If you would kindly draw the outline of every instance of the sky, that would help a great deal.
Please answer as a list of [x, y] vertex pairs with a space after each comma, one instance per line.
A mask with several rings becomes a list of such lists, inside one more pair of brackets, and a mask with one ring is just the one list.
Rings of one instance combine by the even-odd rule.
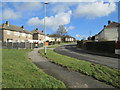
[[[118, 2], [113, 2], [113, 0], [109, 0], [109, 2], [98, 1], [92, 2], [49, 2], [46, 6], [46, 25], [47, 29], [46, 30], [46, 34], [52, 34], [56, 32], [59, 26], [60, 25], [64, 25], [68, 32], [68, 35], [72, 36], [79, 40], [80, 39], [87, 37], [91, 35], [92, 36], [98, 33], [103, 29], [104, 25], [108, 25], [108, 20], [115, 21], [113, 22], [118, 22]], [[20, 26], [20, 28], [23, 24], [25, 26], [23, 27], [29, 31], [30, 31], [38, 27], [41, 32], [44, 28], [44, 3], [42, 2], [2, 2], [1, 4], [0, 2], [0, 7], [2, 7], [2, 17], [0, 17], [1, 20], [2, 18], [2, 22], [0, 23], [6, 23], [4, 22], [9, 21], [9, 23], [13, 25]]]

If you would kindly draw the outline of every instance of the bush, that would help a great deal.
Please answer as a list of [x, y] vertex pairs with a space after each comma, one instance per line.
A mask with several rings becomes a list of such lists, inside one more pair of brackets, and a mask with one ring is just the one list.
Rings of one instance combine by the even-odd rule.
[[[109, 41], [95, 42], [85, 42], [85, 43], [81, 41], [82, 42], [78, 42], [77, 46], [78, 44], [78, 46], [87, 50], [96, 51], [100, 51], [110, 53], [115, 53], [115, 41]], [[84, 44], [83, 45], [83, 43], [84, 43]]]

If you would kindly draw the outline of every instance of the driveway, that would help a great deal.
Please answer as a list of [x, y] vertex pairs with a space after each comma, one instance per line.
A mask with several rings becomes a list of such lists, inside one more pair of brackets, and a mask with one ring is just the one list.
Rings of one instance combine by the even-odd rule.
[[96, 52], [89, 53], [91, 52], [86, 51], [76, 47], [76, 45], [65, 45], [63, 46], [57, 47], [54, 51], [60, 54], [75, 58], [81, 60], [83, 60], [98, 64], [101, 64], [107, 66], [111, 68], [115, 68], [118, 69], [118, 62], [120, 59], [119, 59], [115, 56], [113, 57], [110, 55], [105, 56], [107, 55], [102, 55], [98, 54], [98, 56]]
[[84, 75], [80, 73], [72, 71], [70, 71], [67, 69], [62, 67], [50, 62], [45, 58], [41, 56], [40, 55], [38, 52], [38, 50], [41, 48], [36, 48], [32, 51], [28, 53], [29, 57], [32, 61], [34, 63], [41, 69], [46, 73], [54, 77], [59, 80], [63, 81], [68, 88], [112, 88], [112, 86], [106, 84], [97, 80], [96, 80], [93, 78], [89, 76]]

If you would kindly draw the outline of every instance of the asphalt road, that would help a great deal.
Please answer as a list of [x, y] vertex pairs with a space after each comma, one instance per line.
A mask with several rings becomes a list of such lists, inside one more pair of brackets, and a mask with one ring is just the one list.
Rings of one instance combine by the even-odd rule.
[[58, 47], [55, 49], [53, 50], [56, 52], [60, 54], [75, 58], [81, 60], [83, 60], [98, 64], [101, 64], [107, 66], [111, 68], [115, 68], [118, 69], [118, 62], [120, 59], [118, 59], [118, 58], [113, 56], [113, 57], [110, 55], [105, 56], [104, 54], [100, 55], [101, 54], [97, 55], [97, 53], [92, 53], [94, 52], [91, 53], [89, 52], [76, 47], [75, 43], [74, 45], [66, 45]]
[[68, 88], [113, 88], [113, 87], [97, 80], [96, 80], [93, 78], [89, 76], [84, 75], [80, 73], [72, 71], [70, 71], [67, 69], [53, 63], [49, 62], [49, 60], [41, 56], [40, 55], [38, 52], [38, 50], [41, 48], [35, 48], [33, 51], [29, 52], [28, 57], [29, 55], [29, 57], [32, 61], [34, 63], [43, 71], [48, 74], [54, 77], [59, 80], [63, 81]]

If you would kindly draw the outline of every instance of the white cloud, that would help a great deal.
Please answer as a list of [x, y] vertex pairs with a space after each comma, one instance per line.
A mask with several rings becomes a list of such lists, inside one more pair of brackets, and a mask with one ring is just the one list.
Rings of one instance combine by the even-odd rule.
[[82, 37], [79, 35], [78, 35], [74, 35], [78, 38]]
[[34, 12], [38, 10], [40, 11], [42, 7], [42, 4], [39, 2], [25, 2], [21, 3], [12, 3], [12, 8], [7, 7], [9, 6], [8, 3], [3, 3], [2, 7], [3, 5], [2, 18], [3, 19], [13, 19], [22, 18], [20, 17], [24, 18], [26, 14], [27, 17], [31, 16], [35, 14]]
[[33, 11], [40, 10], [42, 8], [42, 4], [39, 2], [25, 2], [19, 5], [15, 3], [14, 5], [17, 10], [24, 11], [30, 11], [35, 10]]
[[16, 12], [9, 8], [8, 8], [4, 10], [3, 9], [2, 15], [2, 19], [16, 19], [20, 17], [20, 14]]
[[102, 0], [101, 2], [97, 2], [84, 4], [79, 4], [74, 13], [75, 13], [76, 16], [81, 17], [93, 18], [98, 17], [107, 16], [114, 11], [115, 11], [116, 7], [115, 3], [112, 2], [108, 3], [104, 3]]
[[76, 34], [75, 37], [80, 38], [86, 38], [86, 36], [82, 35], [80, 35]]
[[[66, 12], [62, 13], [59, 13], [54, 16], [47, 17], [45, 18], [46, 20], [46, 25], [49, 29], [50, 28], [54, 30], [57, 30], [58, 26], [61, 25], [65, 25], [70, 23], [72, 11], [67, 11], [69, 12], [64, 13]], [[30, 19], [29, 19], [27, 23], [28, 25], [33, 26], [37, 26], [37, 27], [41, 25], [43, 26], [44, 24], [44, 18], [42, 19], [37, 18], [39, 17], [34, 17]]]
[[68, 30], [73, 30], [75, 27], [74, 26], [70, 26], [69, 25]]
[[57, 13], [69, 11], [70, 10], [70, 6], [72, 6], [78, 3], [70, 3], [72, 2], [65, 3], [65, 2], [53, 3], [52, 1], [51, 5], [51, 9], [53, 13]]

